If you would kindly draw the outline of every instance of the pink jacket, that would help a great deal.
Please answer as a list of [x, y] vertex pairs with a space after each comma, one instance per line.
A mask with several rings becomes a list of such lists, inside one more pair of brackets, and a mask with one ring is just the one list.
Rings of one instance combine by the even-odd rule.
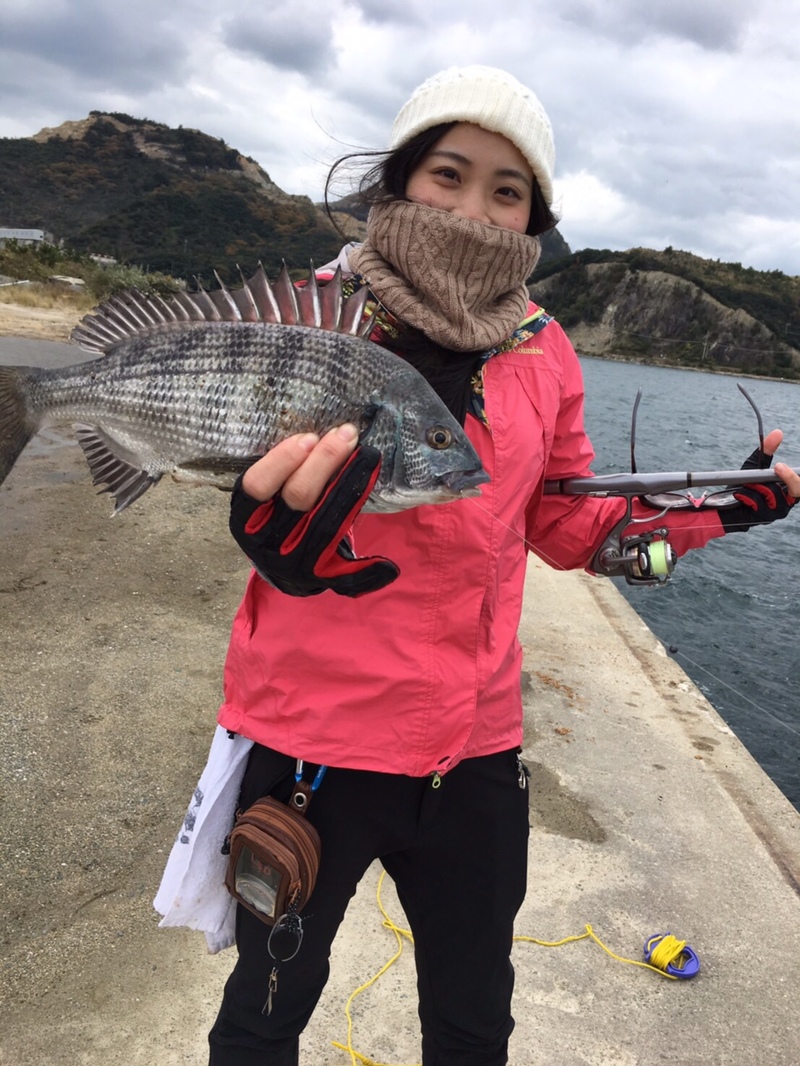
[[[542, 495], [542, 480], [587, 475], [594, 454], [583, 425], [583, 385], [579, 361], [561, 328], [553, 321], [533, 337], [484, 365], [484, 396], [489, 428], [471, 414], [465, 427], [492, 479], [478, 498], [386, 515], [360, 515], [353, 530], [358, 554], [385, 554], [400, 566], [401, 576], [387, 588], [354, 600], [328, 592], [309, 598], [292, 598], [272, 588], [253, 572], [235, 620], [225, 668], [225, 700], [219, 714], [220, 725], [270, 747], [313, 763], [421, 776], [450, 769], [463, 758], [494, 753], [522, 743], [521, 650], [517, 637], [528, 546], [557, 569], [584, 568], [625, 508], [622, 500]], [[717, 514], [682, 512], [670, 516], [671, 541], [679, 554], [724, 533]]]

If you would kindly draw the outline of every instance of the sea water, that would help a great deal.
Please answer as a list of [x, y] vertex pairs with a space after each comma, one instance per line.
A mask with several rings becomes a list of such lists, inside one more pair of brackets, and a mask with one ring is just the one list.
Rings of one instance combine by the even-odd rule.
[[[800, 699], [794, 685], [800, 678], [800, 582], [793, 568], [800, 563], [800, 505], [786, 520], [743, 533], [731, 534], [681, 558], [669, 583], [655, 588], [632, 587], [622, 579], [613, 579], [617, 587], [791, 802], [800, 809]], [[737, 469], [758, 443], [757, 421], [751, 408], [736, 386], [741, 381], [762, 412], [765, 434], [777, 427], [785, 432], [777, 457], [800, 470], [800, 388], [797, 384], [587, 358], [581, 358], [586, 390], [586, 425], [596, 452], [594, 474], [630, 471], [631, 415], [638, 387], [643, 390], [636, 426], [636, 462], [639, 472]]]

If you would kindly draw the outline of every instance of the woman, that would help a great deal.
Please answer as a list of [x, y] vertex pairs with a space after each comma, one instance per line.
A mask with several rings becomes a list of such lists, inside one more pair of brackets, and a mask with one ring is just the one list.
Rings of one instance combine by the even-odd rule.
[[[542, 495], [542, 480], [587, 475], [593, 453], [583, 427], [583, 389], [578, 359], [559, 326], [528, 300], [525, 284], [539, 256], [537, 235], [552, 226], [554, 148], [549, 120], [535, 95], [500, 69], [469, 67], [440, 72], [417, 89], [395, 120], [390, 147], [367, 194], [371, 207], [366, 242], [339, 257], [354, 286], [367, 284], [380, 306], [374, 338], [414, 362], [462, 421], [491, 479], [479, 499], [356, 520], [353, 537], [367, 574], [357, 596], [310, 573], [286, 583], [260, 550], [258, 508], [278, 495], [283, 511], [307, 512], [358, 445], [355, 426], [343, 426], [319, 439], [309, 433], [282, 442], [246, 472], [234, 496], [231, 528], [256, 565], [234, 625], [226, 667], [220, 727], [253, 741], [241, 789], [242, 810], [266, 794], [286, 801], [293, 787], [296, 760], [329, 767], [307, 815], [323, 841], [319, 879], [303, 920], [304, 938], [295, 957], [281, 964], [269, 1011], [264, 1010], [273, 963], [267, 948], [269, 929], [243, 907], [236, 914], [239, 957], [210, 1037], [212, 1066], [287, 1066], [298, 1061], [298, 1039], [326, 982], [330, 944], [361, 875], [377, 857], [393, 879], [414, 935], [424, 1066], [499, 1066], [507, 1061], [513, 971], [509, 960], [514, 919], [526, 889], [528, 806], [526, 774], [518, 756], [521, 742], [520, 649], [516, 636], [528, 547], [556, 568], [586, 568], [623, 511], [622, 501]], [[717, 512], [676, 512], [669, 522], [671, 543], [679, 554], [726, 532]], [[782, 517], [794, 501], [788, 493], [742, 490], [737, 527]], [[777, 466], [789, 490], [800, 494], [800, 476]], [[780, 435], [769, 435], [765, 450], [774, 451]]]

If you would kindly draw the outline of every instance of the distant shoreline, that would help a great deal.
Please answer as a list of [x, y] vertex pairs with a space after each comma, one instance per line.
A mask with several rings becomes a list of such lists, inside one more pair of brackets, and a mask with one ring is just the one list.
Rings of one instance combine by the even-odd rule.
[[737, 377], [789, 384], [800, 385], [800, 379], [795, 378], [791, 379], [769, 375], [761, 375], [749, 372], [728, 369], [719, 367], [709, 368], [694, 367], [662, 360], [656, 361], [619, 355], [590, 353], [575, 350], [580, 358], [603, 360], [657, 368], [658, 369], [675, 369], [704, 374], [731, 377]]

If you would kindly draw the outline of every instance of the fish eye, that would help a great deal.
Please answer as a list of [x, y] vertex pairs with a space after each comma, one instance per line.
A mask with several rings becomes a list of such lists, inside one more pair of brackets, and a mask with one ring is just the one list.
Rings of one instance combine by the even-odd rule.
[[452, 433], [448, 428], [436, 425], [429, 428], [426, 435], [427, 442], [433, 449], [442, 450], [448, 448], [452, 442]]

